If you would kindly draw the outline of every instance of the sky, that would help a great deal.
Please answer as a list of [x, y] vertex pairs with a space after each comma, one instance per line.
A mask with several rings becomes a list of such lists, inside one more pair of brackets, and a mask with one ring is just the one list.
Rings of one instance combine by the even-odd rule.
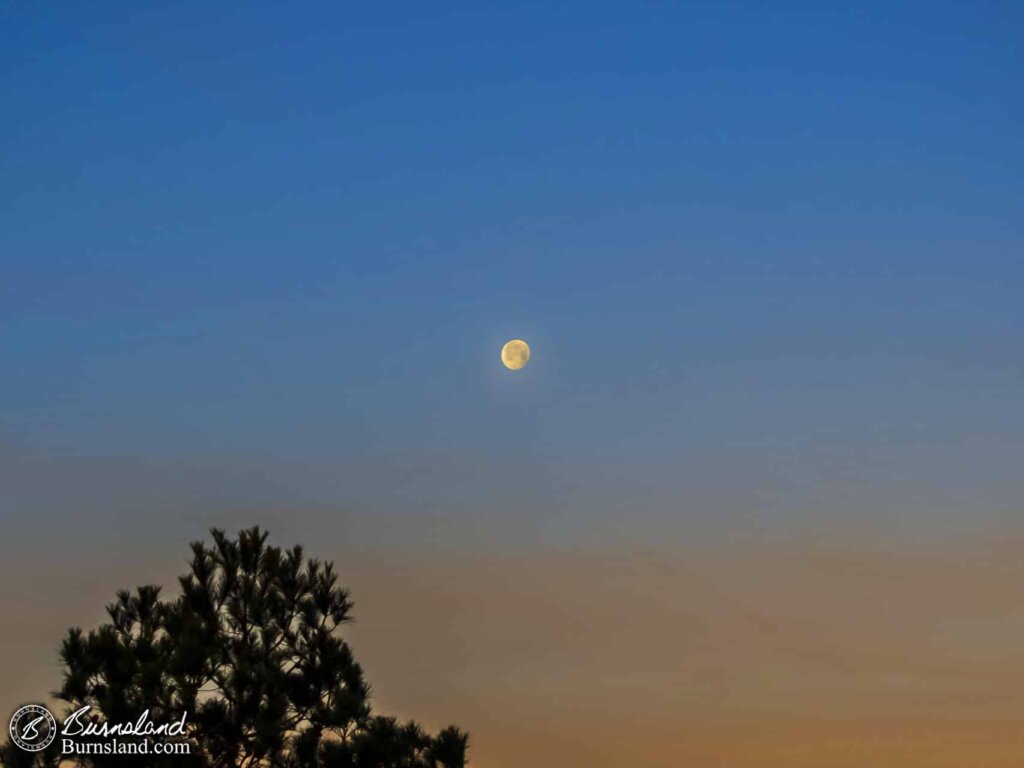
[[[54, 650], [66, 625], [95, 622], [116, 588], [178, 574], [189, 542], [215, 524], [232, 530], [259, 522], [282, 544], [299, 543], [337, 562], [361, 610], [353, 641], [383, 704], [430, 723], [454, 720], [472, 731], [480, 768], [520, 765], [677, 765], [684, 756], [704, 766], [964, 766], [983, 742], [989, 766], [1020, 764], [1024, 746], [1009, 727], [1023, 703], [1016, 680], [1024, 615], [1015, 594], [1024, 484], [1024, 175], [1024, 11], [1016, 2], [861, 4], [843, 9], [779, 3], [397, 3], [360, 6], [182, 2], [171, 6], [9, 2], [0, 16], [0, 550], [3, 609], [20, 618], [0, 642], [0, 709], [55, 686]], [[498, 353], [508, 338], [526, 338], [534, 354], [525, 370], [506, 372]], [[426, 637], [401, 621], [421, 605], [452, 618]], [[610, 737], [601, 719], [633, 724]]]

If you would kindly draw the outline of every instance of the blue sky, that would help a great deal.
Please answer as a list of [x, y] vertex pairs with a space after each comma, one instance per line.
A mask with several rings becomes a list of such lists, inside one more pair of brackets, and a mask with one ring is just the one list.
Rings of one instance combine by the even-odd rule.
[[[0, 434], [7, 460], [5, 515], [30, 530], [83, 508], [140, 510], [154, 497], [205, 512], [224, 507], [303, 509], [312, 532], [321, 511], [343, 508], [377, 521], [412, 518], [528, 537], [718, 523], [735, 529], [819, 518], [930, 521], [1005, 515], [1020, 498], [1024, 305], [1022, 10], [1016, 2], [953, 5], [869, 3], [842, 10], [759, 4], [651, 3], [347, 6], [184, 3], [155, 10], [128, 4], [16, 4], [4, 10], [0, 70], [5, 118], [0, 124]], [[520, 376], [503, 373], [496, 353], [511, 336], [529, 339], [536, 357]], [[98, 463], [144, 480], [120, 502], [118, 482], [76, 485]], [[393, 527], [374, 521], [362, 532], [387, 538]]]

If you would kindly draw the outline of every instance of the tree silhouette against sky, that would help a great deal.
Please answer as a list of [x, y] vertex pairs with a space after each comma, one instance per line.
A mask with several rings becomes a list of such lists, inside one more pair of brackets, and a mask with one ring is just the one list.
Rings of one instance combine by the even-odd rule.
[[[352, 606], [348, 591], [338, 586], [332, 563], [305, 557], [299, 546], [286, 550], [266, 545], [267, 533], [252, 527], [233, 539], [212, 528], [213, 546], [193, 542], [190, 572], [179, 578], [182, 594], [172, 601], [161, 601], [159, 586], [142, 586], [134, 594], [122, 590], [107, 608], [111, 621], [88, 633], [73, 627], [60, 647], [64, 681], [57, 695], [69, 705], [68, 713], [87, 705], [107, 723], [135, 722], [146, 709], [155, 723], [180, 720], [188, 712], [187, 740], [192, 748], [191, 756], [94, 755], [77, 759], [79, 765], [97, 768], [128, 766], [227, 768], [461, 768], [466, 765], [467, 734], [451, 726], [432, 736], [416, 724], [372, 714], [364, 674], [337, 629], [349, 620]], [[0, 763], [9, 768], [59, 765], [60, 736], [45, 753], [28, 753], [9, 743], [0, 748]]]

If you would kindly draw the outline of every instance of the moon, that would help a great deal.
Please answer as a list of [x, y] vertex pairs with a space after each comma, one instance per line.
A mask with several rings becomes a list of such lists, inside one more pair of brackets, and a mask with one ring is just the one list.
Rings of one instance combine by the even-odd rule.
[[529, 345], [524, 341], [520, 339], [514, 339], [509, 341], [502, 347], [501, 354], [501, 360], [505, 367], [511, 370], [519, 370], [526, 366], [530, 358], [531, 351]]

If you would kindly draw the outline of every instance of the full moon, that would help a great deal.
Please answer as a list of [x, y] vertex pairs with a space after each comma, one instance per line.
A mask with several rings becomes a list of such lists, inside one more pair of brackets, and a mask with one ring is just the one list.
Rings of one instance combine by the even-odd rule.
[[514, 370], [519, 370], [526, 366], [530, 358], [530, 347], [525, 341], [518, 339], [509, 340], [502, 348], [501, 353], [502, 362], [507, 369]]

